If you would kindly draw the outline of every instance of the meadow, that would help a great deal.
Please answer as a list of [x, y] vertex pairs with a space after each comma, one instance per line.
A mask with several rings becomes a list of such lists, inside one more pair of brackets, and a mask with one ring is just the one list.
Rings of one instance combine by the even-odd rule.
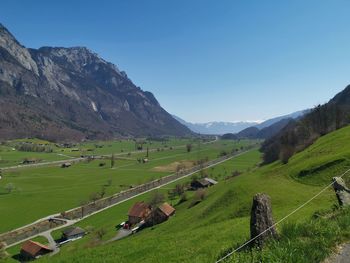
[[[259, 151], [252, 151], [206, 171], [209, 174], [219, 180], [218, 184], [208, 189], [206, 199], [191, 208], [193, 193], [189, 194], [188, 200], [179, 204], [173, 203], [176, 208], [176, 215], [168, 221], [121, 240], [106, 244], [104, 242], [115, 235], [114, 226], [126, 219], [127, 212], [131, 205], [138, 200], [148, 200], [153, 193], [148, 193], [114, 207], [78, 223], [82, 227], [91, 229], [91, 233], [81, 240], [63, 246], [60, 253], [52, 257], [44, 257], [37, 262], [96, 262], [101, 259], [105, 262], [141, 262], [213, 262], [249, 239], [249, 229], [250, 211], [253, 195], [263, 191], [271, 196], [274, 219], [279, 220], [319, 192], [332, 178], [347, 169], [346, 163], [350, 155], [348, 144], [350, 137], [350, 126], [342, 129], [322, 137], [313, 145], [292, 157], [287, 165], [278, 162], [262, 167], [257, 167], [261, 157]], [[228, 260], [230, 262], [258, 262], [261, 258], [265, 262], [279, 262], [277, 258], [283, 258], [289, 263], [294, 257], [299, 262], [319, 262], [329, 254], [337, 243], [347, 240], [350, 236], [347, 227], [343, 233], [339, 230], [349, 217], [347, 211], [331, 210], [338, 205], [333, 189], [329, 188], [306, 206], [277, 226], [282, 242], [276, 242], [259, 252], [243, 251]], [[222, 174], [239, 168], [243, 173], [239, 176], [224, 181]], [[106, 229], [102, 241], [96, 242], [96, 230]], [[172, 185], [160, 190], [165, 193]], [[311, 219], [322, 215], [326, 215], [320, 219]], [[339, 159], [345, 159], [341, 162], [333, 162]], [[316, 249], [323, 245], [323, 250]], [[58, 231], [55, 235], [60, 236]]]

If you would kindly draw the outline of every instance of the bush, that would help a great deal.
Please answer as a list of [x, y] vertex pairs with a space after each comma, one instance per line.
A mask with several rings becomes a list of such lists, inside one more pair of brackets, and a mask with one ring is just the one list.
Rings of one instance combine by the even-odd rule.
[[180, 197], [178, 204], [180, 204], [187, 201], [188, 200], [186, 192], [184, 192]]
[[202, 201], [206, 198], [207, 194], [205, 189], [198, 189], [195, 194], [195, 199]]
[[5, 249], [6, 245], [4, 242], [0, 242], [0, 259], [5, 259], [9, 256]]

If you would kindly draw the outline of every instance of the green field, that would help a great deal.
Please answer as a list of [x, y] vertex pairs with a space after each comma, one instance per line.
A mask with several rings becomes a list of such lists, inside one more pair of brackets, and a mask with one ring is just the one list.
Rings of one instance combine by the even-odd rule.
[[[63, 246], [60, 254], [50, 258], [43, 257], [39, 262], [102, 262], [131, 262], [214, 262], [221, 255], [249, 239], [249, 219], [251, 203], [253, 195], [259, 192], [264, 192], [270, 195], [272, 199], [273, 213], [276, 221], [283, 217], [317, 193], [329, 182], [331, 178], [347, 168], [346, 161], [350, 155], [349, 141], [350, 137], [350, 127], [347, 127], [320, 138], [316, 143], [304, 151], [296, 155], [285, 165], [277, 162], [267, 166], [256, 168], [256, 164], [260, 161], [260, 154], [256, 151], [252, 151], [207, 171], [211, 176], [219, 178], [219, 184], [208, 189], [206, 200], [189, 209], [194, 194], [189, 194], [189, 200], [176, 206], [177, 211], [175, 216], [168, 221], [152, 228], [146, 229], [130, 237], [107, 244], [95, 242], [95, 231], [105, 228], [106, 234], [102, 240], [107, 240], [115, 235], [114, 226], [120, 222], [125, 220], [128, 209], [137, 200], [148, 200], [152, 193], [148, 193], [114, 207], [80, 222], [80, 226], [91, 229], [91, 234], [80, 240]], [[318, 223], [309, 223], [313, 214], [318, 211], [331, 209], [337, 203], [334, 191], [330, 188], [302, 209], [278, 226], [280, 233], [288, 233], [284, 230], [290, 224], [298, 224], [308, 226], [312, 229], [320, 229], [315, 227]], [[246, 172], [229, 180], [222, 180], [221, 174], [238, 169]], [[299, 258], [303, 258], [312, 247], [299, 245], [300, 251], [290, 251], [290, 253], [300, 253]], [[335, 245], [336, 240], [345, 239], [335, 232], [329, 242], [323, 244]], [[250, 262], [249, 253], [243, 253], [240, 262]], [[309, 258], [305, 257], [299, 262], [310, 262]], [[327, 235], [319, 232], [319, 236], [326, 239]], [[294, 240], [302, 244], [298, 237], [294, 235]], [[339, 159], [345, 159], [345, 161], [333, 163]], [[171, 186], [159, 191], [166, 192]], [[270, 262], [278, 262], [276, 258]], [[59, 231], [54, 234], [59, 236]], [[284, 253], [289, 253], [287, 249]]]
[[[189, 143], [198, 143], [192, 139], [184, 139], [170, 138], [163, 141], [145, 140], [146, 139], [130, 140], [100, 141], [86, 142], [71, 145], [68, 147], [46, 141], [35, 139], [21, 139], [4, 142], [0, 147], [0, 168], [19, 165], [26, 158], [33, 159], [37, 159], [39, 163], [44, 162], [62, 160], [84, 156], [113, 154], [121, 154], [136, 151], [136, 146], [142, 142], [143, 149], [146, 150], [147, 146], [150, 149], [158, 149], [156, 148], [164, 149]], [[44, 145], [50, 148], [53, 152], [28, 152], [17, 150], [18, 146], [24, 143], [35, 145]]]
[[[58, 213], [79, 206], [81, 203], [89, 200], [90, 196], [101, 191], [102, 187], [105, 188], [105, 196], [113, 194], [129, 188], [131, 186], [138, 185], [172, 173], [171, 171], [162, 171], [153, 168], [158, 167], [163, 167], [178, 161], [187, 160], [195, 161], [203, 158], [216, 159], [222, 150], [228, 151], [248, 144], [248, 140], [239, 142], [229, 141], [219, 141], [214, 143], [198, 145], [194, 145], [192, 151], [188, 153], [184, 147], [170, 149], [170, 146], [159, 151], [149, 152], [149, 162], [144, 164], [136, 162], [136, 158], [145, 157], [145, 153], [136, 153], [125, 156], [131, 160], [115, 160], [115, 167], [111, 169], [110, 164], [110, 160], [95, 160], [88, 162], [86, 161], [75, 164], [68, 168], [60, 168], [59, 165], [11, 170], [3, 172], [3, 177], [0, 181], [0, 233], [13, 229], [32, 222], [38, 219], [51, 214]], [[14, 190], [10, 194], [6, 189], [7, 184], [11, 184], [15, 186]], [[188, 141], [177, 141], [177, 145], [182, 145]], [[102, 162], [106, 163], [104, 167], [99, 167]], [[174, 141], [171, 145], [175, 145]]]

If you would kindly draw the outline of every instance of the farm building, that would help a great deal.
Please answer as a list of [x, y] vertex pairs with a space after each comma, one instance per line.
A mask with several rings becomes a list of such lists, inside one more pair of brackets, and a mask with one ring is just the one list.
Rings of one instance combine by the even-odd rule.
[[130, 225], [133, 225], [138, 223], [147, 218], [151, 212], [151, 209], [149, 205], [144, 202], [137, 202], [131, 207], [128, 213], [128, 221]]
[[202, 178], [204, 179], [199, 179], [191, 182], [191, 188], [193, 189], [206, 188], [213, 185], [217, 184], [217, 181], [214, 180], [209, 178]]
[[204, 181], [205, 179], [208, 183], [209, 181], [210, 187], [212, 185], [216, 185], [218, 182], [210, 178], [204, 178]]
[[72, 164], [68, 162], [64, 163], [61, 165], [61, 168], [67, 168], [71, 166]]
[[164, 203], [160, 206], [158, 208], [165, 216], [169, 217], [173, 215], [174, 215], [175, 211], [175, 208], [170, 205], [169, 204], [165, 202], [166, 203]]
[[67, 240], [73, 240], [81, 238], [86, 234], [85, 230], [79, 227], [73, 227], [66, 229], [63, 233], [62, 237]]
[[38, 162], [39, 162], [39, 160], [35, 158], [25, 158], [22, 162], [22, 164], [34, 164]]
[[151, 213], [148, 217], [146, 221], [147, 225], [150, 226], [157, 224], [159, 224], [167, 220], [168, 220], [169, 217], [175, 214], [175, 208], [174, 208], [170, 205], [168, 203], [164, 203], [161, 205]]
[[53, 250], [47, 246], [31, 240], [28, 240], [22, 245], [20, 253], [22, 258], [27, 259], [34, 259], [42, 255], [52, 252]]

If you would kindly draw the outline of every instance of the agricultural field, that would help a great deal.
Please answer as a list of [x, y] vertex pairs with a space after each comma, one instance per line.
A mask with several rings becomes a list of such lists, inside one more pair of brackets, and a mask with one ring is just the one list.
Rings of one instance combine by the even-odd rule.
[[[0, 168], [14, 166], [22, 164], [26, 160], [32, 160], [38, 163], [53, 161], [66, 160], [71, 158], [75, 158], [83, 156], [109, 155], [111, 154], [122, 155], [129, 152], [137, 151], [141, 145], [144, 151], [148, 148], [151, 150], [181, 146], [190, 143], [197, 143], [197, 140], [189, 139], [168, 138], [163, 140], [142, 139], [128, 140], [101, 141], [85, 142], [74, 144], [58, 144], [47, 141], [36, 139], [20, 139], [3, 142], [0, 146]], [[205, 139], [207, 141], [213, 139]]]
[[[2, 233], [32, 222], [40, 218], [76, 207], [91, 200], [98, 195], [108, 196], [129, 188], [173, 173], [178, 164], [185, 162], [192, 164], [201, 159], [215, 159], [223, 152], [230, 152], [244, 146], [258, 143], [254, 141], [218, 141], [206, 144], [193, 144], [192, 149], [189, 153], [185, 146], [175, 147], [177, 145], [182, 145], [188, 141], [176, 140], [157, 150], [149, 152], [148, 162], [144, 163], [136, 161], [145, 158], [146, 152], [138, 152], [116, 156], [114, 160], [114, 167], [111, 167], [111, 158], [91, 160], [76, 163], [68, 168], [63, 168], [59, 165], [51, 165], [40, 167], [30, 167], [3, 171], [0, 186], [0, 233]], [[156, 142], [154, 146], [160, 146]]]
[[[259, 151], [253, 150], [219, 165], [206, 171], [212, 177], [217, 179], [220, 183], [207, 189], [206, 196], [198, 205], [192, 206], [195, 193], [189, 191], [187, 201], [179, 203], [175, 200], [170, 201], [176, 208], [176, 215], [160, 225], [145, 229], [127, 238], [110, 243], [105, 243], [116, 234], [114, 226], [125, 220], [127, 212], [134, 202], [141, 200], [147, 201], [151, 198], [152, 192], [142, 195], [90, 217], [77, 224], [92, 231], [82, 239], [63, 246], [60, 253], [52, 257], [44, 257], [37, 262], [95, 262], [102, 258], [107, 262], [137, 262], [141, 260], [145, 262], [214, 262], [226, 253], [249, 239], [249, 229], [250, 211], [253, 195], [260, 192], [268, 193], [271, 197], [274, 219], [279, 220], [319, 192], [328, 184], [333, 176], [337, 176], [346, 169], [350, 155], [348, 144], [350, 137], [350, 126], [322, 137], [313, 145], [292, 157], [287, 165], [277, 162], [261, 167], [257, 167], [261, 157]], [[263, 251], [264, 257], [259, 254], [254, 259], [263, 258], [265, 262], [278, 262], [278, 258], [285, 258], [287, 262], [296, 257], [299, 262], [318, 262], [323, 260], [332, 250], [336, 243], [347, 238], [350, 234], [348, 227], [341, 233], [336, 223], [329, 224], [329, 228], [322, 230], [322, 226], [330, 219], [326, 217], [317, 221], [312, 219], [337, 206], [337, 201], [333, 190], [329, 188], [300, 210], [278, 225], [282, 245], [278, 249], [278, 257], [274, 256], [273, 244]], [[231, 258], [228, 262], [251, 262], [252, 253], [243, 251]], [[333, 222], [345, 222], [349, 217], [349, 213], [339, 211], [332, 215]], [[224, 179], [222, 175], [233, 170], [243, 172], [238, 176]], [[320, 253], [311, 253], [313, 243], [323, 247]], [[165, 194], [172, 188], [175, 184], [157, 190]], [[104, 234], [100, 240], [96, 238], [101, 229]], [[314, 235], [304, 227], [315, 230], [319, 235]], [[60, 234], [58, 230], [54, 235], [58, 238]], [[184, 183], [188, 182], [189, 178], [182, 181]], [[349, 174], [344, 179], [349, 180]]]

